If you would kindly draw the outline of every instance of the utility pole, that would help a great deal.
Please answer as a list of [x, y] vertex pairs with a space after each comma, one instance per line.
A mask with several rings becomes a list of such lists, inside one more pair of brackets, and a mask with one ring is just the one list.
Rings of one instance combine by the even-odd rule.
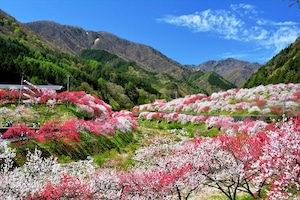
[[282, 116], [283, 120], [282, 118], [284, 124], [285, 120], [286, 122], [285, 110], [285, 106], [286, 108], [285, 103], [286, 100], [284, 98], [283, 103], [283, 112]]
[[23, 73], [21, 77], [21, 82], [19, 92], [18, 107], [20, 105], [22, 94], [23, 87], [23, 83], [24, 79], [23, 81], [24, 77], [23, 79]]
[[67, 75], [67, 89], [68, 93], [69, 91], [70, 87], [69, 89], [70, 85], [70, 75]]
[[[67, 78], [67, 90], [69, 96], [70, 84], [70, 76], [68, 73]], [[69, 107], [69, 105], [68, 107], [69, 103], [67, 100], [67, 110]], [[69, 114], [69, 110], [67, 113]]]

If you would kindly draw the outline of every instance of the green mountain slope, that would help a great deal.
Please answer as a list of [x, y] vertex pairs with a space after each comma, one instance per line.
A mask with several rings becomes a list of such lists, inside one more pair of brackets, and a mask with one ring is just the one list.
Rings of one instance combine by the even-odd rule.
[[195, 85], [201, 89], [205, 91], [209, 94], [211, 94], [216, 91], [224, 91], [232, 88], [236, 88], [236, 86], [228, 81], [226, 80], [221, 76], [215, 72], [209, 72], [205, 73], [201, 71], [196, 71], [191, 75], [187, 77], [186, 78], [188, 82], [190, 82]]
[[130, 62], [110, 53], [106, 51], [92, 50], [83, 50], [80, 57], [57, 50], [53, 50], [51, 46], [41, 38], [4, 12], [0, 11], [3, 22], [0, 27], [0, 77], [1, 83], [20, 83], [22, 74], [25, 79], [36, 84], [52, 84], [67, 85], [67, 76], [70, 76], [70, 82], [71, 90], [82, 90], [98, 96], [111, 105], [115, 110], [122, 109], [131, 109], [135, 104], [147, 103], [157, 98], [161, 98], [170, 99], [175, 97], [174, 92], [179, 96], [202, 91], [197, 88], [176, 79], [166, 74], [161, 74], [145, 69], [134, 62]]
[[[118, 37], [112, 34], [103, 31], [97, 32], [89, 31], [76, 27], [69, 26], [47, 21], [38, 21], [25, 24], [25, 25], [36, 33], [49, 41], [53, 41], [53, 44], [58, 47], [76, 55], [82, 55], [86, 53], [85, 49], [96, 50], [93, 54], [94, 54], [99, 50], [104, 50], [125, 60], [133, 62], [145, 69], [145, 70], [155, 72], [164, 77], [168, 74], [168, 79], [172, 78], [172, 82], [161, 80], [165, 84], [166, 82], [169, 88], [173, 81], [182, 83], [175, 87], [179, 90], [171, 92], [163, 88], [159, 91], [166, 96], [171, 96], [177, 93], [178, 95], [189, 94], [193, 91], [202, 91], [206, 93], [210, 93], [219, 91], [223, 88], [228, 88], [228, 83], [220, 80], [219, 83], [225, 83], [225, 85], [216, 87], [207, 87], [209, 86], [202, 87], [201, 81], [197, 84], [198, 79], [193, 81], [191, 78], [187, 81], [186, 77], [193, 77], [195, 72], [189, 67], [185, 67], [165, 56], [158, 51], [148, 46], [132, 42]], [[89, 59], [97, 59], [97, 57], [90, 56]], [[203, 91], [205, 88], [209, 88], [209, 91]], [[158, 79], [151, 83], [159, 82]], [[174, 85], [170, 87], [174, 89]], [[193, 88], [192, 91], [188, 88]], [[235, 85], [231, 84], [235, 87]]]
[[101, 31], [97, 32], [93, 31], [88, 31], [78, 27], [63, 25], [54, 22], [46, 21], [37, 21], [24, 24], [27, 27], [46, 40], [54, 45], [59, 49], [66, 51], [75, 55], [80, 55], [83, 49], [104, 50], [120, 57], [128, 61], [133, 61], [148, 70], [160, 73], [167, 73], [173, 77], [180, 79], [183, 74], [188, 73], [180, 64], [168, 58], [158, 51], [149, 46], [132, 42], [107, 32]]
[[268, 62], [264, 65], [255, 73], [251, 76], [244, 86], [248, 88], [253, 87], [260, 85], [264, 85], [282, 83], [300, 83], [300, 36], [296, 41], [286, 48], [281, 51]]
[[[110, 84], [114, 83], [120, 85], [125, 89], [126, 94], [130, 91], [126, 91], [126, 89], [131, 90], [135, 87], [142, 95], [146, 92], [157, 95], [154, 98], [164, 98], [166, 99], [175, 98], [175, 93], [180, 96], [184, 96], [187, 94], [198, 92], [205, 92], [197, 87], [187, 84], [186, 82], [180, 81], [167, 74], [162, 74], [148, 70], [133, 62], [127, 61], [119, 57], [104, 50], [88, 50], [83, 50], [80, 58], [88, 59], [92, 62], [96, 61], [101, 63], [105, 63], [105, 67], [97, 69], [91, 73], [97, 76], [101, 76], [102, 83], [101, 84], [102, 86], [109, 82]], [[137, 100], [133, 102], [137, 104], [145, 103], [145, 101], [149, 101], [149, 99], [142, 96]], [[142, 88], [142, 91], [137, 88]]]

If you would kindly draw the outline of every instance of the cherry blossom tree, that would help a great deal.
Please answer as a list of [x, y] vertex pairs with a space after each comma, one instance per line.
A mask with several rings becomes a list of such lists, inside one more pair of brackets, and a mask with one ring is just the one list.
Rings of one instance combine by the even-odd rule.
[[[48, 179], [49, 180], [55, 181], [56, 177], [56, 159], [52, 158], [53, 157], [47, 158], [42, 158], [42, 152], [36, 149], [34, 152], [28, 152], [27, 157], [27, 161], [22, 167], [14, 168], [13, 164], [7, 164], [5, 165], [11, 167], [1, 172], [0, 181], [0, 199], [22, 199], [26, 197], [30, 194], [34, 194], [40, 190], [46, 183]], [[8, 163], [13, 161], [12, 160], [8, 161]], [[15, 155], [12, 155], [12, 159]]]
[[[213, 138], [208, 138], [202, 137], [189, 140], [180, 145], [180, 143], [160, 142], [154, 141], [154, 143], [142, 149], [138, 150], [135, 159], [145, 162], [167, 171], [176, 178], [172, 186], [179, 192], [178, 196], [183, 197], [185, 192], [186, 197], [192, 193], [200, 190], [205, 186], [216, 188], [226, 195], [230, 199], [236, 199], [237, 192], [244, 192], [249, 194], [254, 197], [261, 197], [263, 187], [266, 182], [253, 182], [252, 180], [258, 172], [251, 164], [261, 155], [262, 147], [265, 141], [265, 136], [261, 134], [250, 136], [244, 134], [239, 136], [229, 135], [223, 135]], [[183, 173], [177, 173], [178, 167], [181, 167]]]
[[40, 99], [39, 101], [42, 103], [45, 103], [50, 100], [55, 100], [55, 99], [57, 96], [57, 92], [55, 90], [51, 89], [42, 89]]
[[171, 138], [158, 138], [154, 138], [150, 145], [144, 148], [139, 149], [136, 154], [134, 158], [135, 159], [140, 162], [148, 168], [147, 172], [149, 177], [151, 175], [152, 178], [147, 178], [147, 180], [152, 180], [153, 183], [148, 183], [149, 186], [154, 187], [155, 191], [161, 195], [167, 197], [171, 196], [175, 196], [179, 199], [186, 199], [195, 192], [200, 191], [203, 185], [205, 178], [201, 173], [198, 173], [198, 171], [190, 157], [188, 153], [188, 149], [181, 143], [175, 142], [175, 140]]
[[267, 136], [269, 141], [262, 147], [263, 153], [256, 161], [252, 163], [253, 167], [259, 171], [258, 176], [254, 177], [255, 180], [259, 182], [265, 181], [268, 185], [267, 186], [267, 194], [270, 199], [287, 199], [293, 196], [299, 197], [300, 185], [300, 129], [299, 125], [296, 120], [294, 124], [283, 123], [279, 128], [271, 130], [267, 132]]
[[0, 199], [6, 199], [10, 200], [19, 199], [53, 199], [62, 198], [85, 199], [92, 199], [93, 195], [91, 191], [95, 192], [89, 179], [89, 176], [95, 173], [95, 166], [88, 161], [84, 161], [74, 162], [68, 165], [58, 164], [55, 157], [46, 158], [42, 156], [42, 152], [36, 149], [31, 152], [29, 150], [26, 157], [27, 161], [22, 167], [15, 167], [13, 163], [13, 159], [16, 155], [14, 151], [1, 142], [0, 145], [0, 160], [5, 162], [1, 162], [0, 175]]

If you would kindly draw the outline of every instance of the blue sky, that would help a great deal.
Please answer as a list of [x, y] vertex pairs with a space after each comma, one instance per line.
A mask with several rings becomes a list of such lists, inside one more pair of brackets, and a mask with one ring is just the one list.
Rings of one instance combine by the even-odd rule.
[[148, 45], [158, 50], [168, 57], [182, 64], [200, 64], [209, 60], [218, 60], [225, 59], [230, 57], [246, 61], [264, 63], [277, 54], [281, 49], [286, 47], [300, 36], [300, 11], [297, 4], [289, 8], [290, 0], [215, 0], [211, 1], [195, 0], [73, 0], [0, 0], [0, 8], [23, 23], [41, 20], [48, 20], [57, 22], [61, 24], [81, 27], [87, 30], [108, 32], [133, 42]]

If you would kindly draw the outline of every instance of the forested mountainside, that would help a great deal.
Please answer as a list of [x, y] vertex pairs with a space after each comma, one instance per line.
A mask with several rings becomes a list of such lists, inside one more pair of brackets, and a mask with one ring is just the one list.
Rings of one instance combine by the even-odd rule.
[[[24, 24], [33, 31], [50, 42], [61, 49], [79, 56], [84, 49], [104, 50], [116, 55], [126, 60], [136, 62], [146, 69], [160, 73], [166, 73], [178, 80], [182, 79], [184, 77], [193, 76], [194, 69], [190, 66], [184, 66], [173, 60], [167, 57], [160, 52], [148, 46], [132, 42], [103, 31], [97, 32], [91, 31], [87, 31], [81, 28], [69, 26], [47, 21], [38, 21]], [[230, 82], [236, 87], [235, 85], [241, 86], [258, 67], [256, 63], [252, 63], [240, 61], [231, 58], [230, 62], [223, 63], [221, 60], [219, 63], [217, 73], [223, 77], [218, 77], [218, 79], [225, 79]], [[226, 85], [221, 87], [212, 87], [215, 89], [207, 89], [210, 91], [216, 92], [228, 87]], [[207, 87], [202, 87], [202, 84], [196, 83], [202, 89], [206, 91]], [[203, 67], [203, 72], [209, 72], [214, 70], [207, 70]], [[197, 68], [197, 70], [202, 70], [202, 68]], [[217, 80], [218, 83], [221, 80]]]
[[215, 72], [214, 71], [205, 73], [201, 71], [196, 71], [194, 72], [186, 78], [186, 81], [203, 89], [209, 94], [211, 94], [218, 90], [219, 91], [224, 91], [229, 89], [236, 88], [236, 86], [230, 82], [226, 80], [221, 76]]
[[264, 65], [255, 73], [251, 76], [244, 86], [248, 88], [253, 87], [260, 85], [264, 85], [280, 83], [300, 83], [300, 37], [298, 37], [296, 41], [281, 51], [269, 61]]
[[35, 22], [27, 23], [25, 25], [37, 34], [61, 49], [79, 56], [82, 50], [86, 49], [105, 50], [126, 60], [135, 62], [147, 69], [155, 71], [159, 73], [167, 73], [175, 78], [180, 79], [182, 75], [186, 74], [187, 70], [183, 68], [180, 64], [168, 58], [158, 51], [149, 46], [135, 43], [103, 31], [97, 32], [84, 30], [82, 28], [59, 24], [54, 22], [46, 21], [39, 21]]
[[203, 63], [197, 66], [192, 67], [195, 71], [200, 70], [204, 72], [215, 72], [222, 76], [223, 78], [239, 87], [242, 87], [245, 83], [250, 77], [250, 76], [260, 68], [261, 64], [260, 64], [256, 62], [252, 63], [232, 58], [228, 58], [228, 59], [216, 61], [215, 60], [211, 60]]
[[[50, 44], [42, 38], [31, 31], [6, 13], [1, 11], [0, 30], [0, 77], [1, 83], [20, 83], [22, 74], [26, 80], [36, 84], [55, 84], [67, 86], [67, 76], [70, 75], [70, 82], [71, 90], [82, 90], [98, 96], [112, 106], [114, 110], [131, 108], [135, 105], [149, 102], [158, 98], [171, 99], [175, 97], [175, 94], [179, 96], [184, 96], [191, 93], [206, 92], [198, 88], [184, 82], [178, 80], [166, 74], [160, 74], [146, 69], [134, 62], [130, 62], [105, 51], [87, 50], [82, 53], [81, 57], [57, 50]], [[95, 55], [97, 59], [90, 58]]]
[[23, 74], [25, 79], [36, 84], [57, 84], [66, 86], [67, 82], [67, 76], [70, 75], [70, 84], [72, 90], [82, 90], [100, 97], [104, 100], [112, 105], [114, 109], [129, 108], [135, 105], [152, 101], [157, 98], [162, 98], [169, 99], [174, 98], [175, 91], [180, 97], [190, 93], [203, 92], [198, 88], [194, 88], [171, 77], [166, 75], [148, 71], [140, 67], [135, 63], [126, 61], [116, 56], [104, 51], [96, 52], [104, 60], [106, 65], [99, 61], [83, 59], [72, 55], [46, 49], [39, 50], [30, 46], [25, 43], [11, 37], [7, 38], [0, 35], [0, 75], [1, 83], [19, 83]]

